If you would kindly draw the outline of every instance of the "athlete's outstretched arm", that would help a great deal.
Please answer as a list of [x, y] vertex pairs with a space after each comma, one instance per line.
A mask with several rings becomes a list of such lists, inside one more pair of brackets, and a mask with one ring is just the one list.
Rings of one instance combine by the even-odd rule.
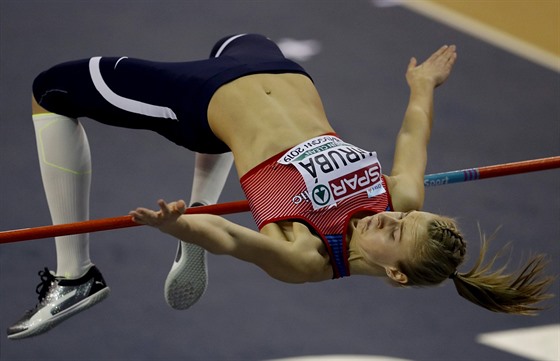
[[402, 125], [397, 137], [396, 142], [393, 166], [390, 177], [391, 194], [395, 211], [401, 211], [418, 210], [422, 208], [424, 200], [424, 178], [427, 161], [427, 147], [430, 137], [432, 125], [434, 89], [446, 81], [450, 74], [457, 57], [455, 45], [445, 45], [438, 50], [419, 66], [415, 57], [411, 58], [407, 68], [406, 77], [410, 90], [410, 97]]
[[307, 271], [302, 265], [306, 264], [302, 259], [302, 255], [297, 253], [291, 243], [275, 239], [245, 227], [236, 224], [216, 215], [202, 214], [184, 215], [186, 204], [182, 200], [167, 204], [164, 200], [159, 200], [160, 211], [154, 211], [142, 207], [130, 212], [134, 222], [151, 226], [186, 242], [197, 244], [212, 254], [229, 255], [254, 264], [261, 268], [272, 277], [285, 282], [298, 283], [309, 281]]

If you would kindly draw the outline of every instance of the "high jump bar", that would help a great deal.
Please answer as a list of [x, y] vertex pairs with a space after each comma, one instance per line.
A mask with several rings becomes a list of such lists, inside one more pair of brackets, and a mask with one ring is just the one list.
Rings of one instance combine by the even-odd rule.
[[[424, 181], [425, 187], [429, 187], [504, 176], [560, 168], [560, 155], [551, 157], [515, 162], [446, 172], [426, 175]], [[123, 216], [71, 223], [5, 231], [0, 232], [0, 244], [78, 234], [140, 226], [128, 216]], [[250, 210], [247, 200], [212, 205], [188, 208], [184, 214], [208, 214], [221, 215], [246, 212]]]

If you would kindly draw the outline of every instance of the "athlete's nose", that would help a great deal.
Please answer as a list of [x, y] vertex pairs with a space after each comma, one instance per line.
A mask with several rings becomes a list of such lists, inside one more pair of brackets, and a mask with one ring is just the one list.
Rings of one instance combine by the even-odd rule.
[[397, 220], [389, 215], [384, 213], [381, 213], [378, 215], [379, 219], [378, 226], [380, 229], [386, 227], [387, 227], [395, 223]]

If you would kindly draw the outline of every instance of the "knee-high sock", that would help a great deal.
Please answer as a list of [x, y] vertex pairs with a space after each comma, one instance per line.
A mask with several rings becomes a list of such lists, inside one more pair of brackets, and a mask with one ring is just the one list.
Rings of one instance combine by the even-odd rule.
[[195, 164], [191, 194], [190, 203], [199, 202], [207, 205], [217, 203], [219, 197], [225, 184], [233, 162], [233, 156], [231, 153], [217, 154], [208, 154], [196, 153]]
[[[88, 140], [83, 128], [77, 120], [56, 114], [46, 113], [33, 115], [42, 180], [53, 224], [60, 224], [87, 220], [89, 216], [89, 198], [91, 179], [91, 158]], [[72, 278], [76, 278], [84, 274], [92, 264], [89, 253], [89, 235], [85, 234], [55, 237], [57, 260], [57, 276]]]

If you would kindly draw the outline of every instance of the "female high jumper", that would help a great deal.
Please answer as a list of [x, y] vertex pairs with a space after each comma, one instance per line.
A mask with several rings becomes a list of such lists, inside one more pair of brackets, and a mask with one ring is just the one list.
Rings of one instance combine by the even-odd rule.
[[[130, 213], [135, 222], [150, 225], [181, 240], [177, 257], [166, 282], [166, 299], [174, 308], [187, 308], [199, 299], [206, 286], [205, 252], [226, 254], [257, 265], [275, 279], [292, 283], [315, 282], [354, 275], [382, 277], [395, 286], [430, 286], [451, 278], [461, 296], [491, 311], [531, 315], [541, 308], [535, 304], [549, 297], [545, 290], [553, 278], [543, 276], [544, 258], [541, 254], [529, 260], [525, 268], [513, 273], [491, 269], [495, 258], [484, 264], [487, 245], [485, 240], [475, 266], [467, 272], [457, 271], [466, 255], [466, 243], [453, 219], [422, 211], [424, 200], [424, 177], [427, 161], [427, 149], [432, 127], [434, 89], [447, 80], [457, 58], [455, 46], [442, 46], [421, 64], [412, 57], [405, 72], [411, 95], [395, 145], [393, 168], [385, 175], [375, 153], [343, 141], [329, 123], [319, 95], [309, 74], [298, 64], [285, 58], [275, 43], [260, 34], [242, 34], [224, 38], [215, 45], [208, 60], [166, 63], [127, 58], [98, 57], [60, 64], [38, 75], [33, 86], [34, 115], [43, 179], [53, 222], [60, 223], [87, 219], [90, 173], [88, 140], [77, 118], [86, 117], [115, 126], [152, 130], [210, 160], [199, 181], [205, 192], [193, 192], [190, 202], [206, 204], [216, 202], [230, 167], [230, 152], [259, 231], [240, 226], [214, 214], [183, 215], [187, 205], [183, 200], [167, 203], [160, 199], [158, 212], [141, 207]], [[110, 290], [89, 257], [87, 237], [56, 239], [59, 269], [54, 275], [45, 268], [39, 304], [8, 330], [8, 337], [14, 339], [40, 334], [74, 314], [104, 299]], [[161, 177], [174, 177], [172, 169]]]

